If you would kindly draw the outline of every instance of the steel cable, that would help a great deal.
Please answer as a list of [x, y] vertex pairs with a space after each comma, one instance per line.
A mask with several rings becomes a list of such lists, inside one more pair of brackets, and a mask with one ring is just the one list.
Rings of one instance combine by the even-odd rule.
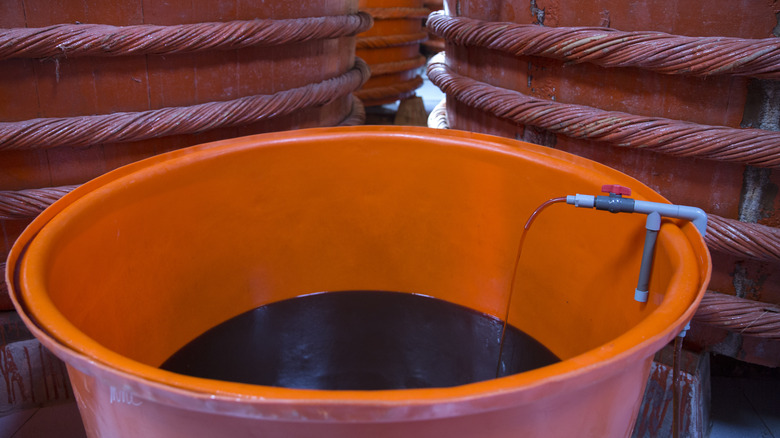
[[770, 79], [780, 79], [780, 38], [746, 39], [723, 37], [698, 37], [680, 36], [657, 32], [623, 32], [608, 28], [572, 27], [546, 27], [537, 25], [482, 21], [465, 17], [452, 17], [439, 10], [431, 14], [426, 24], [430, 32], [456, 45], [473, 46], [502, 51], [517, 56], [541, 56], [574, 63], [591, 63], [605, 67], [635, 67], [665, 74], [700, 75], [718, 75], [725, 74]]
[[125, 112], [103, 115], [57, 118], [46, 118], [0, 123], [0, 151], [39, 149], [61, 146], [82, 146], [101, 143], [113, 143], [134, 141], [170, 135], [195, 133], [217, 128], [242, 125], [288, 114], [309, 107], [323, 105], [360, 88], [370, 75], [367, 65], [357, 57], [354, 67], [342, 75], [320, 82], [267, 95], [256, 95], [223, 102], [211, 102], [185, 107], [174, 107], [138, 112]]
[[772, 339], [780, 339], [780, 306], [746, 299], [707, 290], [693, 319], [695, 322], [720, 327], [740, 334]]
[[710, 249], [735, 256], [780, 264], [780, 229], [753, 223], [747, 223], [710, 214], [708, 218], [706, 242]]
[[352, 36], [369, 29], [374, 22], [369, 14], [362, 12], [351, 15], [301, 18], [278, 20], [266, 19], [188, 24], [170, 26], [140, 25], [122, 27], [98, 24], [60, 24], [42, 28], [26, 28], [0, 29], [0, 60], [12, 58], [52, 58], [86, 56], [117, 56], [182, 53], [212, 50], [230, 50], [258, 46], [273, 46], [313, 40]]
[[756, 129], [741, 129], [719, 126], [702, 125], [691, 122], [654, 117], [640, 116], [579, 105], [561, 103], [532, 97], [519, 92], [494, 86], [456, 73], [438, 55], [428, 64], [429, 79], [450, 97], [472, 107], [522, 125], [530, 125], [571, 137], [606, 142], [618, 146], [648, 150], [680, 157], [691, 157], [722, 161], [738, 162], [760, 167], [780, 167], [780, 133]]

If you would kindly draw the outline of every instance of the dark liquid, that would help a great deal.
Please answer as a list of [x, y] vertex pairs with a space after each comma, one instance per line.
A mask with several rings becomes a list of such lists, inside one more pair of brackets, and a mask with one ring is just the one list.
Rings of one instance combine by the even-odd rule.
[[[162, 365], [162, 369], [192, 376], [235, 382], [293, 388], [340, 390], [367, 390], [448, 387], [496, 378], [496, 362], [501, 346], [503, 322], [499, 319], [443, 300], [407, 293], [368, 291], [348, 291], [315, 294], [277, 302], [248, 311], [209, 330], [180, 349]], [[558, 358], [540, 343], [510, 325], [504, 331], [500, 375], [514, 374], [559, 362]]]

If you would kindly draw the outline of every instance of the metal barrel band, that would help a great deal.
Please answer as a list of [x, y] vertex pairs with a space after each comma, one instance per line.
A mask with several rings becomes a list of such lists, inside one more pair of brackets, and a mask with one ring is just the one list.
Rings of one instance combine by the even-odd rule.
[[740, 334], [771, 339], [780, 339], [780, 306], [746, 299], [707, 290], [694, 317], [694, 322], [715, 326]]
[[780, 133], [758, 129], [741, 129], [719, 126], [702, 125], [690, 122], [656, 117], [648, 117], [613, 111], [607, 111], [587, 106], [561, 103], [529, 96], [519, 92], [494, 86], [454, 72], [442, 59], [435, 59], [428, 65], [428, 75], [432, 82], [445, 92], [448, 96], [472, 107], [522, 125], [531, 125], [574, 138], [593, 140], [630, 148], [642, 149], [679, 157], [691, 157], [748, 164], [759, 167], [780, 168]]
[[284, 115], [309, 107], [323, 105], [360, 88], [370, 75], [367, 65], [357, 57], [354, 67], [342, 75], [320, 82], [267, 95], [256, 95], [223, 102], [211, 102], [184, 107], [174, 107], [138, 112], [128, 112], [91, 116], [34, 119], [17, 122], [0, 123], [0, 151], [42, 149], [60, 146], [80, 146], [101, 143], [114, 143], [127, 142], [177, 134], [189, 134], [222, 127], [237, 126]]
[[714, 215], [708, 215], [708, 233], [705, 239], [709, 248], [716, 251], [745, 258], [780, 264], [780, 229], [759, 224], [742, 222], [737, 220], [724, 218]]
[[232, 50], [249, 47], [272, 46], [315, 40], [352, 36], [369, 29], [373, 23], [371, 16], [362, 12], [356, 14], [330, 17], [312, 17], [278, 20], [266, 19], [188, 24], [169, 26], [146, 25], [124, 26], [115, 26], [96, 24], [60, 24], [43, 28], [26, 28], [0, 29], [0, 60], [12, 58], [69, 58], [83, 56], [127, 56], [134, 55], [187, 53], [211, 50]]
[[30, 219], [36, 216], [50, 205], [77, 187], [76, 185], [67, 185], [69, 186], [52, 187], [36, 189], [27, 189], [15, 191], [0, 191], [0, 220], [17, 220]]
[[541, 56], [574, 63], [590, 63], [605, 67], [634, 67], [665, 74], [695, 75], [699, 76], [716, 75], [736, 75], [767, 79], [780, 79], [780, 38], [746, 39], [723, 37], [695, 37], [672, 35], [659, 32], [623, 32], [608, 28], [578, 27], [547, 27], [535, 25], [484, 21], [463, 17], [451, 17], [440, 11], [431, 14], [426, 24], [430, 32], [456, 45], [481, 47], [501, 51], [518, 56]]
[[364, 125], [366, 118], [366, 113], [365, 108], [361, 100], [352, 94], [352, 104], [350, 113], [339, 124], [339, 126], [351, 126]]

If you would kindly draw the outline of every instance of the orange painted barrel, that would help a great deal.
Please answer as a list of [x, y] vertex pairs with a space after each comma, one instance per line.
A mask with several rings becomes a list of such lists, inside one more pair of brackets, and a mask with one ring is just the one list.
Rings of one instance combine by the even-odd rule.
[[[604, 182], [631, 186], [637, 199], [666, 202], [660, 195], [630, 177], [586, 159], [531, 144], [486, 135], [408, 127], [351, 127], [279, 132], [216, 142], [164, 154], [114, 170], [74, 190], [40, 215], [12, 249], [7, 276], [17, 308], [34, 334], [67, 364], [86, 429], [91, 437], [245, 436], [398, 437], [628, 436], [635, 420], [654, 353], [672, 339], [691, 318], [708, 282], [711, 262], [702, 238], [690, 223], [665, 219], [660, 231], [648, 304], [633, 301], [645, 230], [642, 215], [618, 215], [557, 204], [541, 213], [528, 233], [515, 277], [514, 268], [523, 225], [535, 207], [554, 196], [597, 192]], [[157, 368], [167, 357], [207, 329], [257, 306], [315, 292], [346, 290], [388, 290], [428, 295], [503, 319], [514, 278], [515, 286], [507, 321], [544, 344], [563, 361], [519, 374], [454, 387], [365, 391], [309, 390], [241, 384], [185, 376]]]
[[358, 12], [355, 0], [286, 2], [282, 1], [179, 1], [151, 2], [139, 0], [112, 2], [30, 0], [22, 2], [3, 2], [0, 6], [0, 182], [0, 218], [4, 239], [0, 240], [0, 255], [4, 258], [14, 239], [31, 218], [9, 207], [21, 195], [34, 204], [36, 197], [52, 197], [48, 191], [18, 194], [14, 191], [58, 187], [64, 191], [117, 167], [159, 153], [204, 142], [263, 132], [363, 122], [362, 105], [352, 95], [369, 76], [364, 64], [355, 58], [355, 35], [371, 27], [371, 18]]
[[423, 21], [430, 11], [423, 7], [423, 0], [359, 0], [359, 9], [370, 14], [374, 19], [374, 26], [358, 36], [356, 54], [367, 62], [371, 70], [371, 77], [355, 95], [361, 99], [366, 106], [372, 106], [395, 102], [413, 96], [415, 90], [423, 84], [419, 69], [425, 64], [425, 59], [420, 53], [420, 43], [427, 39], [427, 35], [423, 28]]
[[[428, 71], [433, 82], [447, 90], [446, 117], [449, 127], [519, 139], [571, 152], [603, 163], [636, 177], [675, 203], [700, 207], [712, 216], [711, 248], [715, 250], [712, 288], [716, 291], [760, 302], [780, 304], [780, 199], [777, 188], [780, 183], [780, 123], [775, 116], [780, 109], [780, 46], [777, 2], [721, 1], [594, 1], [541, 0], [529, 3], [521, 1], [466, 0], [447, 2], [449, 12], [428, 20], [428, 29], [447, 40], [446, 59]], [[766, 344], [767, 334], [745, 343], [753, 347], [728, 353], [778, 367], [780, 343]]]

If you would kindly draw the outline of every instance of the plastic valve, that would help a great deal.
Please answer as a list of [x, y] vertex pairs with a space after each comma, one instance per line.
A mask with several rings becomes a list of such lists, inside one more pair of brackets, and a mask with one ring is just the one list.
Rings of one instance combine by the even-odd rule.
[[601, 189], [602, 192], [616, 195], [625, 196], [630, 196], [632, 192], [630, 188], [619, 185], [609, 184], [607, 185], [603, 185]]

